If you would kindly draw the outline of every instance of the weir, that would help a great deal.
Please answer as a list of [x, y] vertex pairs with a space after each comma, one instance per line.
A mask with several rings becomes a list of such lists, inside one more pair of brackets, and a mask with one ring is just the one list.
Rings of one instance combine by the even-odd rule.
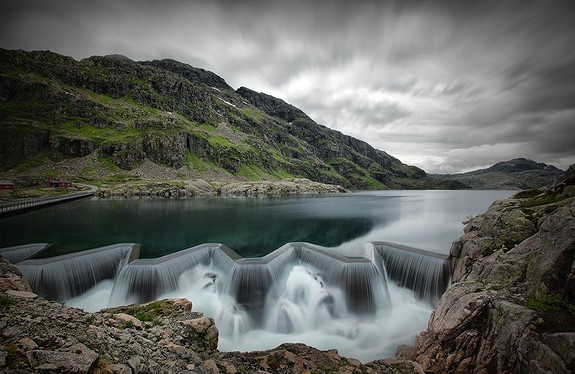
[[16, 263], [35, 293], [46, 298], [62, 301], [82, 294], [100, 282], [107, 279], [114, 279], [119, 269], [126, 264], [130, 254], [139, 245], [132, 243], [124, 243], [54, 257], [38, 259], [29, 259]]
[[[336, 314], [373, 315], [391, 308], [388, 286], [388, 277], [400, 286], [413, 290], [417, 298], [434, 306], [450, 282], [449, 257], [389, 242], [369, 242], [363, 257], [346, 257], [319, 246], [301, 242], [287, 244], [261, 258], [243, 258], [223, 244], [213, 243], [199, 245], [157, 258], [139, 259], [139, 245], [131, 243], [119, 244], [49, 258], [37, 259], [29, 258], [34, 252], [46, 248], [46, 244], [29, 245], [16, 255], [15, 247], [4, 249], [24, 274], [34, 291], [44, 297], [62, 301], [80, 295], [104, 280], [113, 280], [108, 306], [113, 306], [150, 301], [183, 288], [195, 287], [199, 289], [206, 289], [215, 294], [230, 297], [235, 301], [225, 311], [228, 320], [237, 322], [239, 316], [249, 316], [249, 322], [243, 318], [242, 323], [260, 327], [271, 324], [281, 331], [295, 330], [293, 304], [310, 302], [308, 309], [323, 308], [322, 313]], [[312, 287], [316, 287], [316, 300], [309, 300]], [[307, 287], [301, 284], [301, 278], [314, 285]]]
[[[176, 290], [179, 285], [179, 280], [183, 274], [201, 265], [207, 266], [222, 274], [229, 274], [240, 256], [223, 244], [204, 244], [154, 259], [139, 259], [134, 253], [128, 264], [122, 267], [116, 277], [110, 298], [110, 306], [124, 305], [130, 303], [140, 303], [154, 300], [163, 294]], [[214, 282], [216, 278], [209, 278]]]
[[[373, 315], [378, 311], [389, 307], [390, 303], [387, 287], [387, 280], [372, 261], [366, 258], [351, 258], [339, 255], [308, 243], [289, 243], [269, 254], [260, 258], [237, 260], [230, 281], [230, 293], [244, 309], [248, 311], [256, 325], [261, 325], [265, 320], [271, 304], [275, 304], [286, 295], [288, 279], [292, 274], [294, 267], [301, 267], [320, 288], [330, 288], [338, 290], [344, 295], [345, 307], [347, 312], [363, 315]], [[306, 289], [301, 289], [301, 298], [305, 298]], [[327, 302], [330, 298], [323, 300], [318, 300], [319, 304]], [[286, 313], [285, 308], [277, 313]]]
[[381, 263], [385, 268], [388, 277], [400, 286], [413, 290], [419, 299], [428, 303], [435, 307], [441, 296], [447, 288], [450, 282], [450, 262], [449, 255], [444, 255], [389, 242], [371, 242], [369, 251], [373, 254], [375, 263]]
[[28, 258], [30, 258], [50, 248], [53, 245], [50, 243], [34, 243], [32, 244], [28, 244], [4, 248], [0, 249], [0, 255], [8, 261], [12, 263], [18, 263]]

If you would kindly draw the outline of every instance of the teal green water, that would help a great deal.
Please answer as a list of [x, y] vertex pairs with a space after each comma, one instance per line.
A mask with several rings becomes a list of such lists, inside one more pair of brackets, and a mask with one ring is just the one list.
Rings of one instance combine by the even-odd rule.
[[439, 252], [447, 252], [451, 242], [462, 234], [462, 221], [468, 216], [483, 212], [495, 200], [509, 197], [511, 191], [376, 191], [337, 195], [305, 197], [250, 198], [165, 200], [135, 199], [131, 200], [94, 199], [72, 202], [6, 218], [0, 219], [0, 247], [37, 242], [49, 242], [57, 244], [48, 255], [67, 253], [122, 242], [135, 242], [141, 244], [142, 257], [155, 257], [207, 242], [224, 243], [246, 258], [264, 255], [288, 242], [303, 241], [334, 248], [352, 254], [358, 254], [367, 240], [388, 240]]

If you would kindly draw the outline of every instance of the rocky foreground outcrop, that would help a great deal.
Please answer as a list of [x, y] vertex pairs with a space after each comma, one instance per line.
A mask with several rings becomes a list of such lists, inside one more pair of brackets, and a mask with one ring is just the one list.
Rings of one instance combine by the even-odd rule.
[[451, 372], [456, 373], [575, 373], [575, 170], [572, 165], [567, 173], [565, 180], [553, 190], [521, 192], [510, 199], [494, 203], [485, 214], [470, 219], [461, 238], [452, 244], [451, 253], [454, 259], [452, 284], [441, 299], [429, 322], [428, 328], [418, 339], [416, 349], [401, 348], [398, 356], [415, 360], [420, 363], [426, 372], [435, 373]]

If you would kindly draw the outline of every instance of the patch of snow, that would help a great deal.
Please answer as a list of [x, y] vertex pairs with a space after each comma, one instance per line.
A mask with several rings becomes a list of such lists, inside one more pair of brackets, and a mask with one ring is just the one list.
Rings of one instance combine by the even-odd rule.
[[221, 98], [219, 98], [221, 101], [235, 108], [237, 108], [236, 105], [233, 104]]
[[221, 90], [215, 87], [211, 86], [210, 88], [211, 88], [220, 92], [221, 92]]

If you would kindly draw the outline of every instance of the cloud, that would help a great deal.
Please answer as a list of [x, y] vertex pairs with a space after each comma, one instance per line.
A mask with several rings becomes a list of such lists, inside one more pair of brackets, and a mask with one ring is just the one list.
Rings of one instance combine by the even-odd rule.
[[479, 2], [445, 1], [356, 1], [253, 0], [240, 2], [228, 0], [198, 1], [170, 0], [161, 2], [96, 0], [89, 2], [68, 1], [4, 0], [0, 5], [0, 46], [5, 48], [50, 49], [79, 59], [96, 54], [122, 53], [136, 60], [171, 58], [214, 71], [234, 87], [245, 86], [277, 96], [302, 109], [318, 122], [364, 140], [404, 161], [422, 167], [429, 172], [451, 172], [485, 166], [512, 157], [528, 157], [564, 168], [575, 162], [574, 125], [572, 118], [575, 110], [575, 58], [572, 47], [575, 43], [575, 4], [571, 1], [483, 1]]

